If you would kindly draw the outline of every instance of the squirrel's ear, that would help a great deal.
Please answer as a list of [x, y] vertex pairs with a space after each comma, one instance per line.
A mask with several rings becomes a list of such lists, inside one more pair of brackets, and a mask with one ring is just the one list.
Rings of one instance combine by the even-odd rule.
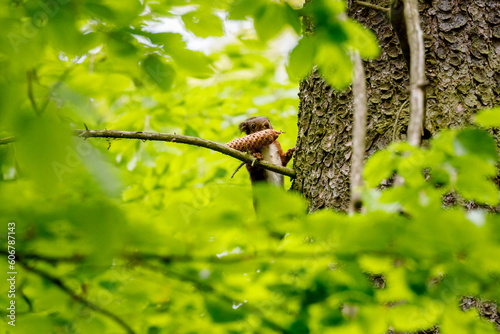
[[250, 132], [250, 121], [256, 118], [257, 117], [250, 117], [245, 121], [239, 124], [239, 128], [241, 132], [245, 132], [247, 134], [251, 133]]
[[239, 124], [239, 130], [242, 132], [248, 133], [249, 131], [249, 123], [248, 125], [247, 121], [245, 121]]

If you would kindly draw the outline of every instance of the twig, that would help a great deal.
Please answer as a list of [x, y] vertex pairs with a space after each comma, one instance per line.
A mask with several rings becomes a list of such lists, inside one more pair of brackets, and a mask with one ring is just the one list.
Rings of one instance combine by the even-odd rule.
[[53, 284], [72, 298], [80, 303], [93, 310], [111, 319], [121, 326], [129, 334], [135, 334], [135, 331], [122, 319], [113, 313], [99, 306], [80, 296], [73, 291], [62, 282], [59, 278], [52, 275], [44, 271], [31, 266], [24, 262], [20, 257], [16, 256], [17, 262], [21, 264], [26, 270], [38, 275], [39, 276]]
[[243, 163], [240, 164], [232, 174], [231, 177], [232, 179], [236, 173], [240, 170], [243, 165], [245, 165], [244, 161]]
[[28, 97], [33, 108], [36, 114], [39, 115], [41, 114], [40, 110], [39, 110], [34, 97], [33, 88], [33, 80], [35, 76], [35, 70], [30, 70], [28, 71], [27, 71], [28, 91]]
[[376, 5], [363, 1], [355, 1], [353, 2], [362, 6], [378, 10], [383, 11], [388, 13], [391, 10], [388, 8]]
[[75, 66], [71, 66], [67, 68], [66, 68], [59, 78], [57, 82], [53, 84], [46, 96], [44, 103], [41, 108], [39, 114], [43, 113], [47, 107], [50, 102], [51, 97], [54, 92], [63, 82], [67, 77], [73, 68]]
[[350, 212], [351, 214], [361, 209], [361, 189], [363, 185], [363, 180], [362, 176], [363, 168], [363, 164], [366, 146], [365, 144], [366, 132], [367, 102], [366, 81], [363, 64], [360, 56], [357, 51], [353, 51], [351, 57], [354, 69], [353, 82], [353, 92], [354, 116], [352, 142], [353, 140], [352, 151], [351, 169], [350, 180]]
[[74, 130], [72, 134], [85, 138], [95, 137], [102, 138], [135, 139], [181, 143], [210, 149], [224, 154], [240, 160], [246, 163], [254, 163], [255, 166], [263, 168], [281, 174], [294, 178], [296, 173], [292, 169], [280, 166], [264, 161], [255, 159], [253, 156], [233, 149], [218, 143], [196, 137], [182, 135], [161, 133], [141, 132], [126, 131], [104, 130]]
[[15, 137], [6, 137], [4, 138], [0, 138], [0, 145], [7, 144], [11, 143], [15, 141]]
[[395, 141], [396, 132], [397, 126], [401, 111], [402, 111], [404, 107], [408, 102], [410, 100], [405, 100], [398, 111], [396, 115], [396, 118], [393, 131], [392, 141]]
[[425, 115], [425, 51], [423, 37], [423, 33], [421, 28], [417, 0], [404, 0], [404, 13], [406, 24], [410, 49], [410, 119], [408, 129], [408, 142], [415, 147], [420, 145]]

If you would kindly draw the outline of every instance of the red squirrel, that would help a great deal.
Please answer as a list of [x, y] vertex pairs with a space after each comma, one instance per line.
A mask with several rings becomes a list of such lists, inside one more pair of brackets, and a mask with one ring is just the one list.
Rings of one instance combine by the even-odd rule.
[[[277, 165], [286, 166], [291, 159], [296, 149], [296, 147], [289, 149], [285, 154], [279, 142], [276, 140], [269, 145], [263, 147], [258, 150], [254, 150], [250, 152], [255, 157]], [[261, 168], [252, 166], [250, 163], [246, 163], [246, 167], [250, 175], [252, 185], [257, 182], [266, 182], [280, 186], [284, 186], [284, 179], [283, 175]], [[260, 131], [273, 128], [268, 118], [260, 116], [261, 117], [252, 117], [239, 124], [240, 131], [245, 133], [248, 135]]]

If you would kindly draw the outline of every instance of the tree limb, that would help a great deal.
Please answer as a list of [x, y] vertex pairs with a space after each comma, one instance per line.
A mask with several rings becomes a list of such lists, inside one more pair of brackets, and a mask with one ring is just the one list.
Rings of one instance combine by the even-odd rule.
[[93, 303], [88, 300], [77, 294], [64, 284], [59, 278], [52, 275], [44, 271], [29, 265], [17, 255], [16, 258], [17, 262], [21, 264], [26, 270], [35, 274], [50, 282], [56, 286], [68, 295], [73, 299], [91, 309], [111, 319], [119, 325], [125, 330], [127, 334], [135, 334], [135, 331], [122, 319], [113, 313], [103, 308], [98, 305]]
[[366, 146], [365, 142], [366, 136], [367, 99], [365, 71], [358, 51], [353, 51], [351, 58], [353, 62], [354, 71], [353, 80], [353, 92], [354, 116], [352, 140], [352, 154], [350, 180], [350, 214], [360, 210], [361, 206], [361, 188], [363, 185], [363, 180], [362, 173]]
[[186, 144], [210, 149], [219, 152], [237, 159], [243, 162], [252, 163], [256, 166], [281, 174], [294, 178], [296, 173], [292, 169], [280, 166], [264, 161], [257, 160], [249, 154], [238, 151], [218, 143], [196, 137], [182, 135], [161, 133], [160, 133], [125, 131], [105, 130], [74, 130], [74, 134], [84, 138], [96, 137], [103, 138], [128, 139], [134, 139], [147, 140], [162, 141]]
[[425, 50], [424, 46], [423, 33], [421, 28], [418, 7], [418, 0], [404, 0], [404, 13], [406, 24], [410, 49], [410, 121], [408, 127], [408, 142], [415, 147], [420, 145], [423, 130], [423, 126], [425, 115]]
[[[179, 143], [201, 147], [210, 149], [235, 158], [245, 163], [251, 163], [255, 166], [294, 178], [296, 172], [292, 169], [273, 164], [265, 161], [259, 160], [249, 154], [235, 150], [224, 145], [211, 141], [196, 137], [182, 135], [161, 133], [142, 132], [130, 131], [106, 130], [73, 130], [73, 135], [85, 138], [103, 138], [126, 139], [135, 139]], [[4, 138], [0, 138], [0, 145], [14, 142], [17, 139], [14, 137], [8, 137]]]
[[[265, 250], [258, 252], [253, 252], [249, 254], [229, 254], [225, 256], [197, 256], [177, 254], [161, 254], [134, 252], [122, 254], [125, 259], [132, 261], [143, 261], [154, 260], [159, 261], [165, 264], [184, 263], [223, 264], [231, 264], [252, 261], [261, 261], [267, 258], [273, 259], [274, 258], [286, 259], [303, 260], [310, 258], [316, 258], [330, 256], [333, 254], [329, 251], [319, 252], [284, 252], [269, 250]], [[49, 256], [32, 253], [17, 253], [18, 258], [25, 260], [32, 260], [44, 262], [48, 264], [55, 265], [62, 263], [68, 263], [79, 264], [86, 261], [86, 256], [82, 254], [75, 254], [68, 256]], [[4, 255], [8, 255], [8, 251], [0, 250], [0, 254]]]

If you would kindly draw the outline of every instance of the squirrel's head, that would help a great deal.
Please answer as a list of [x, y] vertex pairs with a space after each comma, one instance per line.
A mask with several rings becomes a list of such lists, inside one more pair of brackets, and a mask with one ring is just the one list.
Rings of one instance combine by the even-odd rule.
[[245, 132], [247, 135], [253, 133], [264, 130], [269, 129], [273, 129], [270, 122], [267, 117], [260, 116], [258, 117], [252, 117], [243, 122], [239, 124], [239, 128], [241, 132]]

